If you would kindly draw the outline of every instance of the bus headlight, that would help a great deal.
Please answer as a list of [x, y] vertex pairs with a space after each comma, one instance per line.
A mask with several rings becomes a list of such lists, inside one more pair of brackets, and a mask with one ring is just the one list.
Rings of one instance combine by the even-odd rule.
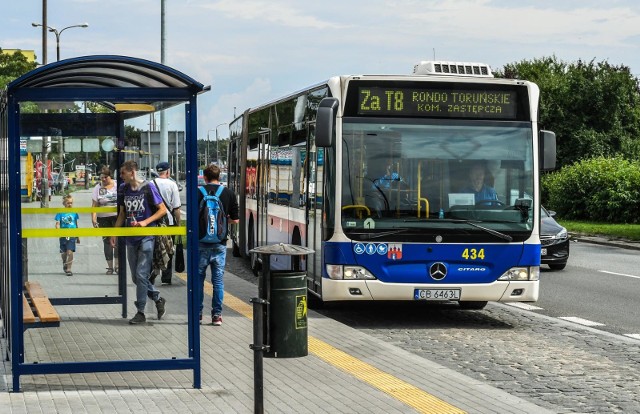
[[336, 280], [368, 280], [377, 279], [369, 271], [362, 267], [358, 266], [336, 265], [326, 265], [327, 274], [329, 275], [329, 278]]
[[503, 281], [526, 281], [528, 280], [532, 281], [539, 280], [540, 269], [539, 266], [533, 266], [529, 267], [515, 267], [508, 270], [502, 275], [497, 279]]

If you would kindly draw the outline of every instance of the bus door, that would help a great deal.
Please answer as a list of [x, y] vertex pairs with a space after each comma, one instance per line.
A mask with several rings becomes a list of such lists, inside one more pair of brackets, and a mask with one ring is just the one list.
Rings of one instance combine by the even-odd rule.
[[322, 216], [322, 194], [318, 193], [322, 191], [322, 175], [318, 170], [318, 150], [315, 144], [315, 124], [309, 125], [307, 157], [307, 167], [305, 187], [305, 196], [307, 201], [307, 236], [306, 245], [315, 252], [307, 256], [307, 285], [309, 289], [321, 294], [321, 279], [322, 275], [321, 266], [321, 261], [322, 257], [321, 250], [321, 233], [320, 229]]
[[259, 153], [258, 157], [257, 174], [258, 186], [257, 203], [257, 246], [267, 245], [268, 215], [269, 185], [270, 180], [269, 176], [270, 172], [270, 131], [265, 129], [260, 131]]

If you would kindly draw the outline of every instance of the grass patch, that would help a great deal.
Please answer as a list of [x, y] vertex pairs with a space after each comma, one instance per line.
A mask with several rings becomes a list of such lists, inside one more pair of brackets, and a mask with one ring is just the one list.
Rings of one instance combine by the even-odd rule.
[[567, 228], [570, 233], [576, 233], [593, 236], [602, 236], [636, 241], [640, 241], [640, 224], [619, 224], [601, 223], [581, 221], [564, 220], [560, 220], [560, 223]]

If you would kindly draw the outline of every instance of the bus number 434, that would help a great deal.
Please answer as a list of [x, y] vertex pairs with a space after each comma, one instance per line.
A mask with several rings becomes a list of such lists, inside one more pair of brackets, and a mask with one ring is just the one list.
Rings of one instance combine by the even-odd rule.
[[462, 253], [462, 257], [467, 260], [479, 260], [477, 259], [484, 260], [485, 258], [485, 253], [483, 248], [479, 249], [471, 248], [472, 249], [466, 248]]

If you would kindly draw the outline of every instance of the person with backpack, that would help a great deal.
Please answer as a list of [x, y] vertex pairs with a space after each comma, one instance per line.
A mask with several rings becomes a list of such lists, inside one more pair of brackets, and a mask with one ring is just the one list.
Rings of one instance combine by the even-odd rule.
[[[123, 163], [120, 169], [120, 175], [123, 181], [118, 190], [117, 204], [118, 212], [115, 227], [145, 227], [156, 226], [156, 222], [166, 215], [167, 210], [161, 197], [156, 187], [143, 180], [138, 180], [137, 174], [138, 166], [134, 160], [128, 160]], [[131, 324], [141, 324], [146, 322], [145, 311], [147, 297], [155, 302], [158, 321], [164, 316], [166, 307], [166, 300], [160, 296], [160, 292], [156, 288], [149, 280], [151, 272], [154, 249], [155, 236], [132, 236], [126, 237], [126, 253], [132, 279], [136, 286], [136, 299], [135, 304], [137, 312], [129, 322]], [[115, 246], [116, 238], [112, 236], [110, 245]]]
[[199, 232], [199, 254], [198, 271], [200, 278], [200, 322], [202, 318], [204, 295], [204, 286], [207, 268], [211, 266], [211, 282], [213, 286], [212, 307], [212, 325], [217, 326], [222, 325], [222, 307], [224, 292], [224, 285], [223, 278], [226, 259], [226, 245], [228, 233], [228, 225], [239, 223], [239, 209], [236, 195], [228, 188], [220, 184], [220, 168], [216, 165], [210, 165], [203, 172], [205, 185], [199, 188], [198, 194], [199, 216], [198, 220]]

